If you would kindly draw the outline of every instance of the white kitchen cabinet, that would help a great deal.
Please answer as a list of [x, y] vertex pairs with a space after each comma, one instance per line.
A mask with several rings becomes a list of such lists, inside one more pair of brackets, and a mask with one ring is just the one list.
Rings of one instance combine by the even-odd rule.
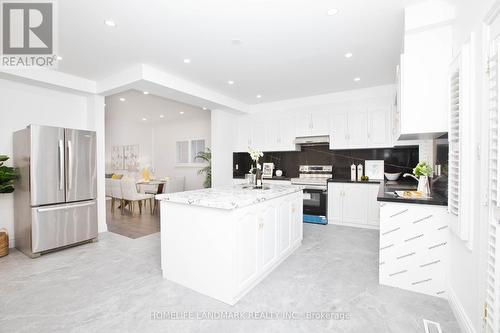
[[387, 145], [391, 145], [392, 139], [392, 132], [390, 114], [390, 109], [385, 109], [378, 108], [374, 109], [369, 109], [367, 113], [368, 119], [368, 141], [370, 147], [387, 147]]
[[238, 119], [237, 129], [238, 129], [237, 133], [237, 137], [235, 141], [236, 145], [237, 146], [233, 149], [238, 152], [244, 152], [248, 151], [248, 147], [252, 145], [252, 136], [251, 129], [252, 127], [250, 123], [252, 120], [250, 116], [240, 116]]
[[296, 114], [296, 136], [300, 137], [305, 136], [321, 136], [330, 134], [330, 113], [328, 110], [320, 109], [306, 112], [301, 111]]
[[332, 113], [331, 118], [330, 146], [330, 149], [349, 149], [348, 130], [348, 120], [347, 111], [339, 111]]
[[224, 302], [233, 305], [300, 246], [302, 239], [302, 215], [303, 195], [302, 191], [297, 191], [245, 206], [232, 209], [176, 203], [166, 200], [161, 200], [161, 213], [162, 243], [161, 256], [163, 277], [203, 294]]
[[295, 132], [295, 121], [294, 117], [288, 117], [285, 115], [269, 119], [267, 123], [267, 141], [265, 147], [265, 151], [292, 151], [296, 149], [294, 142], [296, 137]]
[[352, 112], [348, 113], [348, 135], [349, 147], [354, 149], [359, 148], [364, 148], [368, 147], [368, 125], [367, 112], [363, 110], [355, 110]]
[[368, 148], [393, 147], [391, 131], [392, 131], [391, 120], [391, 110], [389, 107], [385, 108], [367, 108], [362, 107], [358, 108], [349, 108], [346, 110], [333, 112], [331, 115], [330, 140], [330, 149], [359, 149]]
[[377, 197], [380, 184], [376, 183], [370, 183], [366, 184], [360, 183], [334, 183], [332, 182], [328, 184], [328, 219], [329, 223], [350, 226], [368, 228], [378, 228], [379, 224], [378, 222], [379, 206], [377, 201]]
[[237, 255], [239, 259], [237, 263], [237, 283], [240, 288], [244, 288], [250, 284], [254, 280], [257, 275], [259, 262], [258, 240], [260, 232], [259, 227], [259, 218], [257, 214], [249, 211], [242, 216], [240, 222], [237, 227], [237, 235], [238, 239], [237, 248]]
[[262, 241], [260, 242], [262, 247], [261, 250], [261, 265], [263, 270], [269, 269], [267, 268], [272, 265], [277, 257], [278, 231], [278, 222], [277, 207], [274, 205], [270, 205], [264, 209], [260, 218], [259, 217], [260, 223], [259, 228], [261, 229], [261, 233]]
[[278, 254], [281, 254], [287, 251], [290, 247], [292, 239], [291, 236], [293, 216], [291, 215], [292, 211], [291, 202], [287, 201], [284, 201], [279, 204], [278, 219], [279, 222], [278, 225], [279, 240], [278, 245]]
[[428, 15], [423, 18], [419, 6], [410, 6], [405, 9], [405, 17], [413, 16], [413, 19], [405, 21], [405, 25], [411, 24], [411, 27], [405, 26], [404, 49], [399, 69], [401, 86], [400, 97], [400, 119], [398, 131], [400, 135], [397, 139], [407, 140], [435, 138], [448, 131], [449, 65], [452, 60], [453, 28], [454, 10], [450, 8], [450, 4], [437, 1], [431, 6], [425, 9]]
[[368, 189], [368, 196], [367, 200], [368, 204], [367, 215], [367, 223], [374, 226], [378, 227], [380, 222], [380, 205], [377, 199], [380, 187], [378, 186], [380, 185], [367, 185]]
[[316, 136], [330, 135], [330, 112], [325, 110], [317, 110], [311, 112], [311, 135]]
[[342, 209], [342, 222], [347, 223], [361, 224], [365, 224], [367, 220], [367, 209], [368, 187], [364, 184], [344, 184], [343, 188]]

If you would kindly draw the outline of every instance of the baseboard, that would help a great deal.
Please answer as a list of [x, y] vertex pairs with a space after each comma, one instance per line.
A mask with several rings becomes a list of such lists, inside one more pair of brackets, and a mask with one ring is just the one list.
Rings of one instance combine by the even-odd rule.
[[379, 230], [379, 226], [374, 225], [362, 224], [353, 223], [334, 221], [336, 220], [328, 220], [328, 224], [343, 226], [353, 227], [367, 229]]
[[454, 314], [458, 321], [460, 327], [463, 333], [476, 333], [476, 332], [470, 319], [467, 315], [462, 305], [453, 289], [449, 285], [447, 290], [448, 299], [449, 303]]

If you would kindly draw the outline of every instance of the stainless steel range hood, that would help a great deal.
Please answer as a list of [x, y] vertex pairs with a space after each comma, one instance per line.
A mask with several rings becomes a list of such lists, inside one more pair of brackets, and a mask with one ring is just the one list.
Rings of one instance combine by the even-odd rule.
[[322, 145], [328, 145], [330, 141], [330, 137], [327, 135], [323, 135], [325, 136], [309, 136], [297, 137], [294, 141], [296, 145], [301, 146]]

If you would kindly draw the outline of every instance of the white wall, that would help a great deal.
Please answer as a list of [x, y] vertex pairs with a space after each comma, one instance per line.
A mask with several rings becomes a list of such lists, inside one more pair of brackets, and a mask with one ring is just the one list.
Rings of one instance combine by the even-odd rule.
[[185, 189], [190, 190], [203, 188], [203, 184], [205, 177], [204, 175], [198, 175], [199, 166], [177, 166], [175, 161], [176, 153], [176, 142], [179, 141], [197, 139], [204, 139], [207, 147], [211, 147], [211, 116], [209, 111], [202, 115], [197, 116], [169, 122], [155, 126], [153, 130], [153, 146], [154, 166], [156, 174], [160, 177], [168, 176], [173, 177], [181, 176], [185, 177]]
[[[97, 116], [99, 109], [95, 104], [90, 105], [88, 96], [69, 93], [6, 80], [0, 80], [0, 113], [2, 117], [0, 124], [0, 153], [12, 157], [12, 136], [13, 132], [23, 128], [32, 123], [37, 124], [82, 129], [95, 130], [102, 121]], [[13, 194], [0, 194], [0, 227], [6, 227], [10, 234], [10, 246], [14, 247], [14, 239]], [[100, 209], [99, 231], [106, 231], [104, 213]], [[10, 159], [6, 165], [12, 165]], [[98, 159], [98, 163], [102, 163], [102, 159]]]
[[[475, 33], [476, 44], [473, 51], [475, 60], [473, 65], [475, 78], [473, 103], [471, 108], [475, 113], [473, 124], [474, 141], [470, 143], [472, 156], [463, 156], [473, 160], [471, 175], [478, 175], [473, 182], [474, 188], [470, 193], [466, 194], [472, 202], [473, 220], [473, 230], [472, 249], [468, 248], [464, 242], [451, 233], [449, 248], [449, 267], [447, 272], [452, 306], [462, 326], [466, 332], [482, 332], [482, 324], [484, 309], [484, 289], [486, 249], [487, 211], [482, 204], [487, 190], [488, 179], [487, 151], [488, 153], [487, 107], [483, 98], [486, 91], [484, 84], [484, 65], [486, 61], [483, 52], [483, 37], [482, 22], [487, 12], [495, 1], [491, 0], [474, 1], [466, 0], [452, 1], [456, 6], [456, 20], [453, 33], [453, 51], [455, 56], [463, 44], [469, 40], [471, 32]], [[481, 162], [477, 157], [476, 149], [480, 145], [482, 151], [480, 155], [484, 157]]]
[[110, 109], [106, 109], [105, 116], [106, 131], [105, 132], [105, 140], [106, 172], [109, 173], [115, 172], [119, 173], [123, 173], [123, 170], [113, 170], [111, 162], [112, 147], [115, 146], [134, 145], [139, 144], [139, 156], [144, 163], [151, 165], [153, 164], [153, 126], [150, 124], [143, 124], [125, 119], [119, 116], [119, 110]]
[[233, 172], [232, 168], [234, 140], [237, 138], [236, 131], [237, 125], [236, 116], [230, 112], [221, 110], [213, 110], [212, 113], [211, 129], [212, 141], [212, 186], [215, 187], [228, 185], [232, 185]]
[[[203, 188], [204, 176], [197, 173], [201, 166], [180, 166], [176, 164], [176, 141], [199, 139], [206, 139], [206, 147], [210, 147], [210, 112], [182, 103], [152, 95], [143, 95], [142, 92], [130, 91], [122, 94], [107, 97], [106, 103], [106, 171], [128, 174], [133, 177], [141, 177], [140, 172], [130, 172], [126, 170], [112, 170], [111, 165], [112, 147], [139, 144], [139, 156], [142, 166], [150, 165], [154, 169], [156, 177], [185, 177], [185, 186], [186, 190], [198, 189]], [[126, 98], [125, 102], [118, 101], [120, 97]], [[148, 119], [143, 122], [142, 118]]]

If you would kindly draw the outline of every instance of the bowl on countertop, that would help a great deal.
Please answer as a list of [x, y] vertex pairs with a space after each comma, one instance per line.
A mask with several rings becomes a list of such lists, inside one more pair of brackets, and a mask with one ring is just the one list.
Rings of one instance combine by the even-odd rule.
[[402, 173], [400, 172], [398, 173], [384, 173], [387, 180], [391, 181], [395, 181], [398, 180]]

